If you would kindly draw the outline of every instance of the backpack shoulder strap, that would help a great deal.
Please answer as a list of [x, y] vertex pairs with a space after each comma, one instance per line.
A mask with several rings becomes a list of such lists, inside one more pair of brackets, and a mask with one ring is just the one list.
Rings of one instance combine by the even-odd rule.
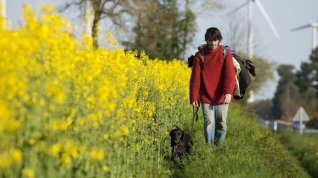
[[203, 66], [204, 62], [204, 47], [202, 47], [201, 49], [200, 47], [201, 57], [201, 68]]
[[226, 58], [227, 50], [228, 46], [223, 46], [223, 57], [224, 61]]

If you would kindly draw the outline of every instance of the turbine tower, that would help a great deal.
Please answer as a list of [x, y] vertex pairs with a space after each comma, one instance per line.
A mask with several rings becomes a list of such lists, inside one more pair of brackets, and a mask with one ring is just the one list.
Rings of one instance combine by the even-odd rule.
[[248, 42], [248, 54], [249, 58], [252, 58], [253, 56], [253, 39], [252, 22], [252, 18], [253, 6], [252, 8], [253, 2], [254, 2], [260, 10], [263, 16], [267, 22], [274, 34], [277, 39], [279, 36], [277, 32], [275, 27], [272, 22], [266, 11], [262, 5], [260, 1], [261, 0], [248, 0], [249, 2], [249, 19]]
[[303, 29], [310, 27], [312, 28], [312, 50], [314, 50], [317, 46], [317, 41], [316, 43], [317, 37], [317, 32], [318, 24], [318, 20], [316, 20], [309, 24], [295, 28], [291, 30], [292, 32], [295, 31]]
[[253, 16], [253, 3], [257, 4], [256, 5], [260, 10], [263, 16], [267, 22], [274, 34], [277, 39], [279, 36], [276, 29], [266, 11], [260, 1], [261, 0], [247, 0], [247, 2], [243, 4], [231, 12], [229, 13], [232, 13], [243, 7], [248, 4], [248, 38], [247, 45], [248, 53], [248, 57], [251, 58], [253, 57], [253, 32], [252, 28]]

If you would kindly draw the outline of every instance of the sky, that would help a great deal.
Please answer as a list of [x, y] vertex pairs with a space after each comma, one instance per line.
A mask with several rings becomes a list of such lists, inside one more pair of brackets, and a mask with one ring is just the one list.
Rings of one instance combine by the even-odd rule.
[[[279, 38], [276, 38], [256, 5], [253, 5], [253, 25], [255, 44], [257, 46], [254, 50], [254, 54], [279, 64], [287, 64], [294, 65], [296, 70], [298, 70], [302, 62], [309, 61], [309, 56], [311, 52], [312, 44], [312, 28], [307, 28], [302, 30], [291, 32], [290, 30], [297, 27], [306, 25], [317, 19], [318, 21], [318, 0], [263, 0], [259, 0], [267, 12], [278, 32]], [[198, 30], [195, 36], [195, 43], [200, 44], [203, 40], [204, 34], [206, 29], [213, 26], [218, 27], [222, 31], [228, 30], [227, 23], [225, 23], [225, 12], [229, 12], [246, 2], [248, 0], [224, 0], [226, 8], [220, 12], [209, 16], [205, 15], [199, 16], [197, 22]], [[7, 16], [10, 20], [14, 29], [21, 23], [21, 4], [26, 3], [36, 8], [39, 7], [40, 2], [50, 3], [54, 5], [58, 5], [61, 4], [62, 0], [7, 0], [6, 3]], [[276, 89], [278, 78], [276, 74], [275, 79], [264, 84], [264, 85], [261, 91], [255, 94], [255, 98], [258, 99], [272, 98]], [[240, 23], [247, 28], [247, 23], [248, 5], [233, 13], [239, 17]], [[223, 34], [224, 39], [222, 42], [226, 44], [228, 38]], [[189, 53], [194, 53], [196, 48], [189, 49]], [[256, 68], [262, 66], [256, 66]]]

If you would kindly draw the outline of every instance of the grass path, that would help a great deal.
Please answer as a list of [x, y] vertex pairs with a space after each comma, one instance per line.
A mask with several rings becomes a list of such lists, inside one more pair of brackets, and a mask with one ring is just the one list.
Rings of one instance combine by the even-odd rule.
[[[230, 108], [228, 124], [228, 131], [226, 139], [223, 144], [217, 147], [212, 147], [204, 143], [203, 126], [202, 116], [200, 113], [200, 120], [195, 125], [196, 130], [193, 136], [194, 140], [194, 150], [192, 154], [180, 160], [177, 164], [172, 164], [168, 159], [166, 162], [167, 169], [171, 171], [172, 177], [178, 177], [182, 178], [189, 177], [245, 177], [297, 177], [310, 177], [302, 168], [294, 157], [292, 157], [279, 141], [273, 133], [263, 128], [257, 123], [256, 116], [246, 112], [243, 108], [236, 104], [232, 104]], [[190, 118], [186, 121], [184, 121], [185, 130], [189, 130], [191, 126]]]

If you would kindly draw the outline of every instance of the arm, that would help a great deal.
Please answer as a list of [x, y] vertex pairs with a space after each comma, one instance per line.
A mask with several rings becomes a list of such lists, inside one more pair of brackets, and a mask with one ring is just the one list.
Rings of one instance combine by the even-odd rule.
[[228, 103], [231, 101], [232, 95], [234, 91], [235, 85], [235, 71], [233, 62], [231, 53], [228, 50], [226, 56], [224, 63], [225, 61], [224, 74], [224, 79], [223, 79], [225, 98], [224, 103]]
[[201, 55], [198, 51], [198, 53], [196, 53], [193, 65], [192, 70], [190, 81], [190, 104], [194, 104], [193, 103], [198, 101], [199, 94], [200, 90], [201, 80], [201, 63], [200, 65], [201, 59]]

